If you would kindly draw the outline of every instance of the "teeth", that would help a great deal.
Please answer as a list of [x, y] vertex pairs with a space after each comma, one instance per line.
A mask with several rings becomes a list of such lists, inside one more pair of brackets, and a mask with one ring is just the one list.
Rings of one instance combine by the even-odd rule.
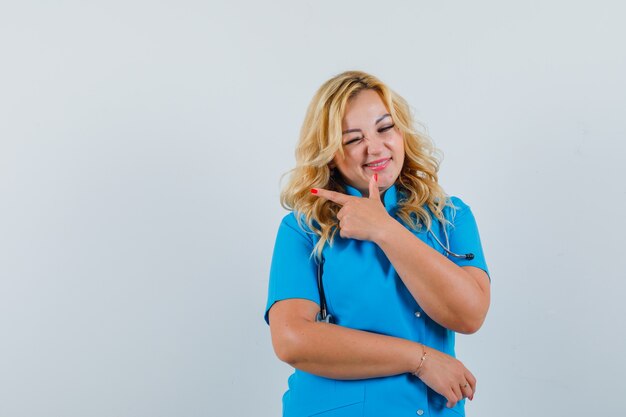
[[367, 164], [367, 166], [371, 167], [375, 167], [380, 166], [386, 163], [388, 161], [386, 160], [373, 164]]

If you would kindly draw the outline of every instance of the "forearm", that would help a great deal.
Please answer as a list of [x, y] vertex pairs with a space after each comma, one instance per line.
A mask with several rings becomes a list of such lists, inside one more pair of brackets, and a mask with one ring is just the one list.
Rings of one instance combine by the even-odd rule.
[[328, 323], [317, 323], [312, 319], [319, 308], [316, 303], [305, 299], [286, 299], [275, 303], [269, 311], [272, 340], [277, 356], [282, 360], [301, 370], [320, 376], [335, 379], [361, 379], [383, 377], [419, 371], [419, 378], [428, 386], [448, 399], [448, 406], [451, 407], [465, 395], [471, 398], [475, 389], [475, 379], [460, 361], [447, 354], [409, 340], [352, 329]]
[[411, 294], [429, 316], [443, 327], [463, 333], [471, 333], [477, 330], [484, 320], [489, 304], [489, 296], [469, 273], [419, 239], [397, 221], [391, 218], [388, 222], [382, 225], [374, 241], [384, 252]]
[[280, 312], [281, 305], [276, 305], [271, 312], [272, 328], [272, 339], [275, 351], [279, 358], [296, 368], [323, 377], [338, 379], [358, 379], [389, 376], [416, 371], [421, 356], [422, 345], [408, 340], [344, 327], [332, 324], [316, 322], [299, 318], [294, 318]]

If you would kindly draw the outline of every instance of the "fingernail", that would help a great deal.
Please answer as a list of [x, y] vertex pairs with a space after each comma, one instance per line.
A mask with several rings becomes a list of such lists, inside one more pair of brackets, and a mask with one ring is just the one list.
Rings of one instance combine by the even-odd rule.
[[318, 190], [316, 189], [312, 189], [310, 190], [312, 194], [317, 194], [318, 192]]
[[378, 179], [378, 175], [376, 172], [374, 175], [374, 179], [377, 183]]

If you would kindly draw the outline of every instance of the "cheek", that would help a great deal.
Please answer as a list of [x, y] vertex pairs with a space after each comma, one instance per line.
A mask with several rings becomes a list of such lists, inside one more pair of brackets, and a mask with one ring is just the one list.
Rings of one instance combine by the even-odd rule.
[[361, 166], [361, 161], [362, 159], [358, 153], [353, 150], [349, 151], [345, 151], [344, 156], [342, 163], [343, 167], [347, 169], [352, 169], [357, 168]]
[[404, 143], [401, 137], [399, 137], [395, 139], [394, 144], [394, 148], [395, 152], [401, 155], [404, 155]]

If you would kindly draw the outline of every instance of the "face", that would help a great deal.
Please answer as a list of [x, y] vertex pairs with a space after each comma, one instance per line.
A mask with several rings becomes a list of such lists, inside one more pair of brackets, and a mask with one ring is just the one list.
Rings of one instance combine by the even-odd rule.
[[342, 123], [342, 144], [344, 155], [337, 154], [333, 160], [333, 164], [338, 170], [346, 183], [356, 188], [365, 196], [369, 196], [369, 180], [374, 174], [378, 174], [378, 185], [381, 192], [393, 185], [400, 174], [404, 159], [404, 145], [401, 133], [395, 126], [394, 122], [378, 93], [373, 90], [364, 90], [348, 101], [345, 114]]

